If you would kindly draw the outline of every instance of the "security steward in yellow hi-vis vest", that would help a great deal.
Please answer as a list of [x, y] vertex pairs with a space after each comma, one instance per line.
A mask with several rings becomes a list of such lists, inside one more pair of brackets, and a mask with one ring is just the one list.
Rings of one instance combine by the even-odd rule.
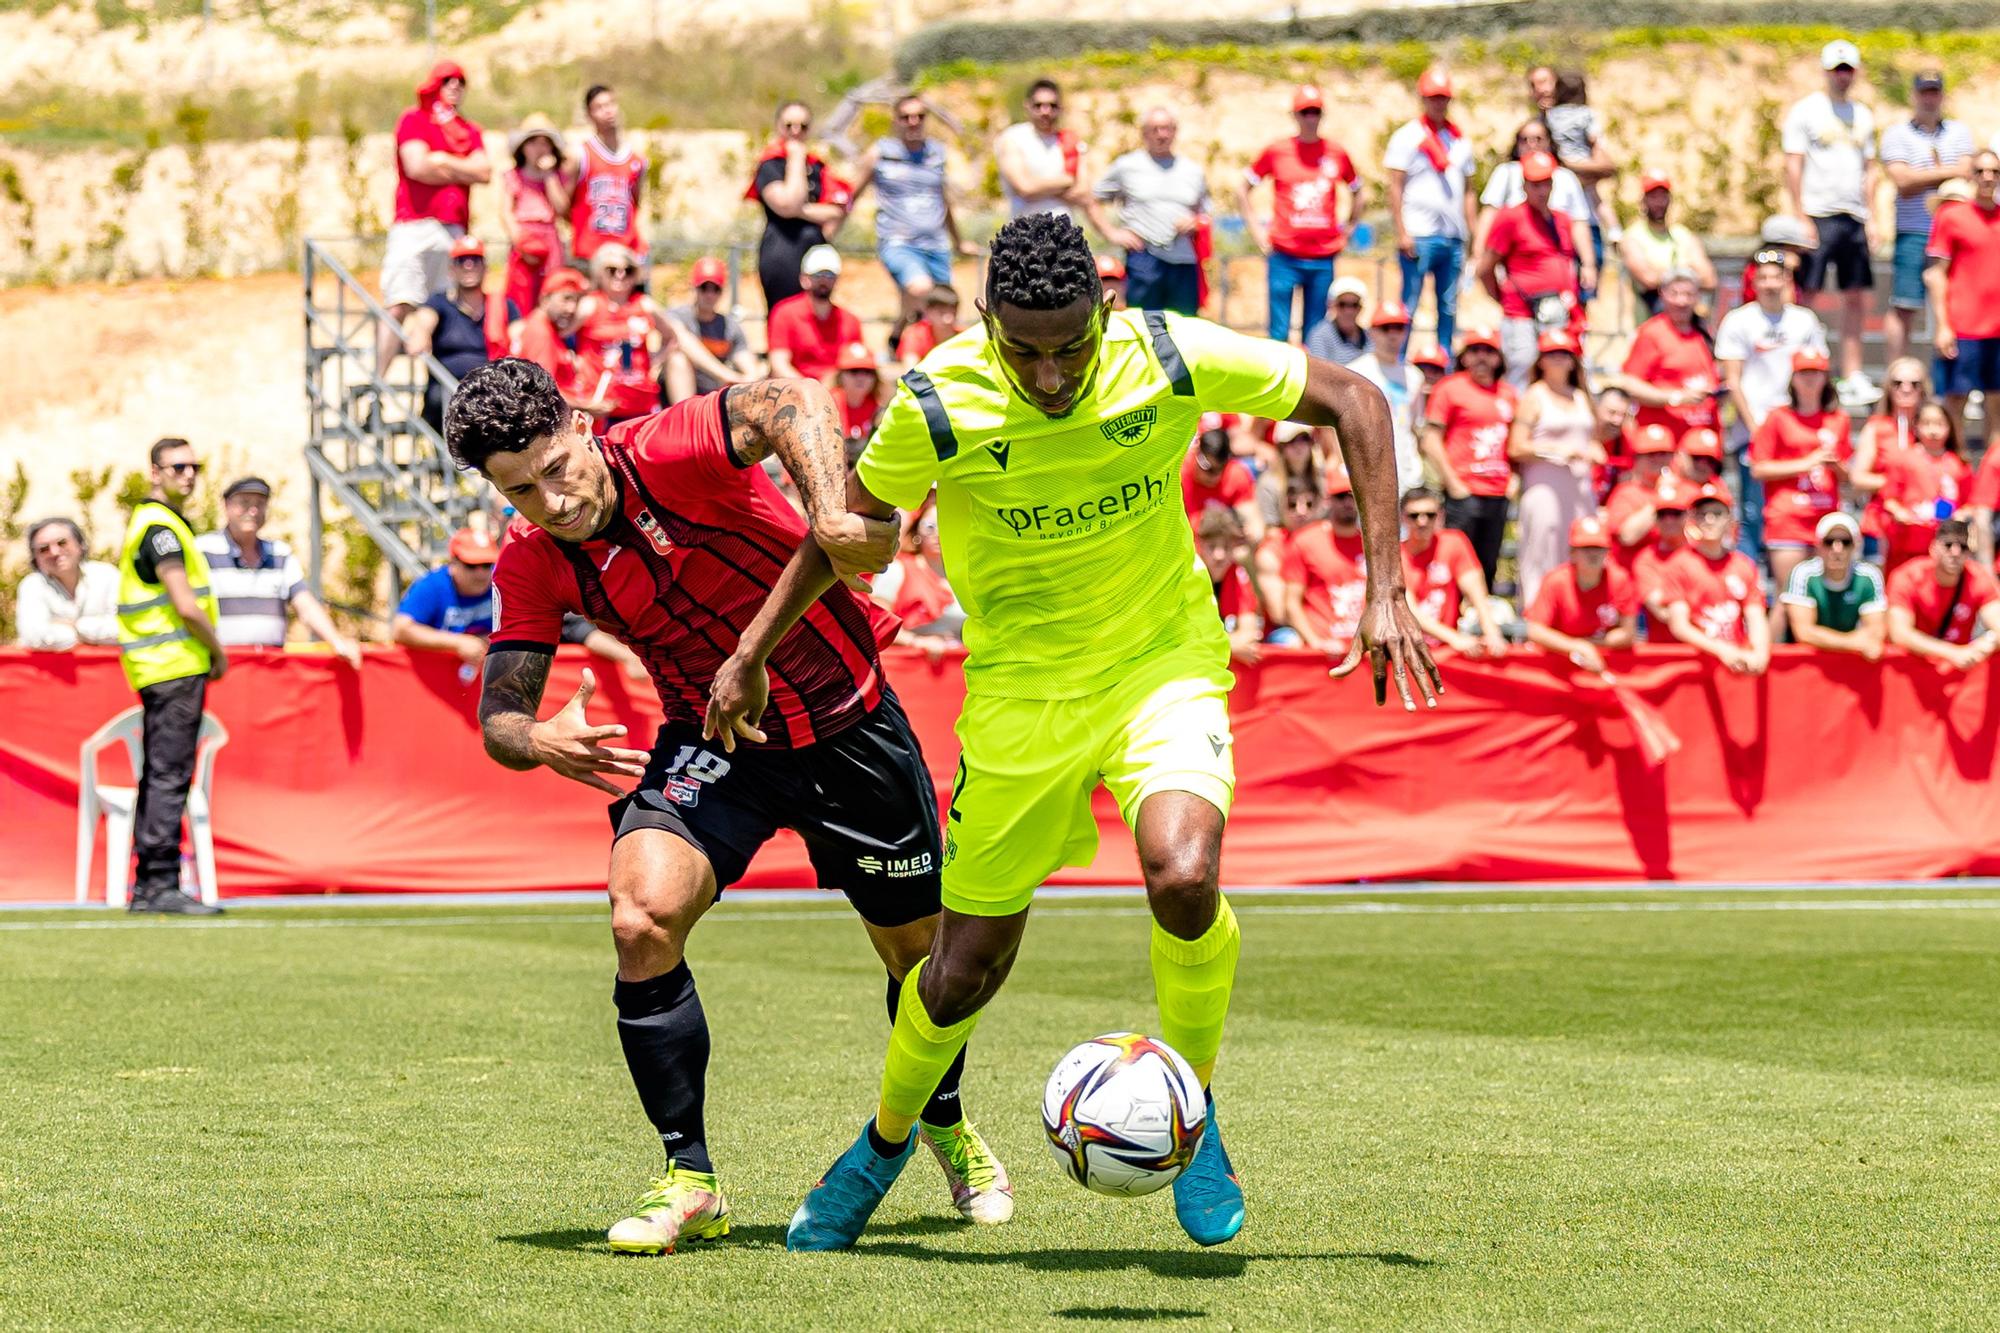
[[121, 549], [118, 624], [122, 664], [129, 683], [138, 691], [143, 711], [143, 766], [139, 779], [134, 831], [136, 875], [129, 905], [130, 911], [187, 915], [214, 915], [221, 910], [179, 890], [181, 827], [193, 771], [208, 682], [222, 677], [227, 663], [216, 633], [217, 610], [206, 563], [179, 508], [193, 492], [202, 466], [186, 439], [164, 438], [151, 449], [151, 493], [135, 509]]

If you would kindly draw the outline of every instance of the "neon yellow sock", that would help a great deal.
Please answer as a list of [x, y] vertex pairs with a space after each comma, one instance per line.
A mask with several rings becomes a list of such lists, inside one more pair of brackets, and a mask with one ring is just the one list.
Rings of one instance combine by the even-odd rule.
[[1238, 925], [1229, 903], [1223, 897], [1211, 926], [1195, 940], [1182, 940], [1153, 923], [1150, 954], [1161, 1021], [1161, 1037], [1185, 1057], [1206, 1087], [1217, 1059], [1240, 949]]
[[876, 1123], [877, 1132], [892, 1143], [905, 1139], [945, 1072], [967, 1042], [979, 1016], [975, 1014], [956, 1024], [942, 1028], [932, 1022], [917, 993], [924, 961], [909, 971], [901, 988], [896, 1018], [886, 1053]]

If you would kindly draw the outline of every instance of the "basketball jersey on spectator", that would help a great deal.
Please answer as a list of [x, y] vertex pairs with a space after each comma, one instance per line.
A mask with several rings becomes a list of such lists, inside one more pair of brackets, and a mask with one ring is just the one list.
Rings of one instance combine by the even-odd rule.
[[571, 208], [573, 251], [578, 260], [587, 260], [602, 245], [613, 242], [624, 245], [643, 257], [647, 247], [639, 227], [637, 197], [645, 174], [646, 160], [636, 149], [626, 146], [613, 155], [593, 136], [585, 141], [579, 156], [579, 173]]
[[593, 397], [606, 396], [612, 404], [612, 417], [621, 418], [658, 410], [660, 397], [652, 372], [649, 336], [652, 325], [644, 294], [634, 292], [623, 306], [613, 306], [601, 291], [586, 296], [590, 311], [581, 321], [577, 330], [578, 388]]

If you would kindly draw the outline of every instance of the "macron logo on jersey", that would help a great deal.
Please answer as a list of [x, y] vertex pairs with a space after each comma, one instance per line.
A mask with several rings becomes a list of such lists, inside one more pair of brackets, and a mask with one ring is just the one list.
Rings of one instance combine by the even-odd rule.
[[985, 446], [1002, 472], [1007, 469], [1009, 457], [1011, 450], [1011, 442], [1004, 440]]

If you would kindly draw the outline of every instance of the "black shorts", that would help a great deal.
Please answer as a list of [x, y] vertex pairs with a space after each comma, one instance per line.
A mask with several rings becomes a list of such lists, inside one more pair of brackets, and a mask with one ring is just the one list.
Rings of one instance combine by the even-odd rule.
[[720, 891], [741, 878], [754, 854], [780, 828], [791, 828], [805, 840], [820, 887], [843, 891], [864, 920], [882, 928], [902, 925], [939, 912], [942, 853], [936, 790], [909, 721], [886, 684], [881, 701], [867, 717], [829, 739], [798, 749], [739, 747], [733, 754], [702, 738], [699, 724], [679, 722], [662, 727], [639, 787], [608, 808], [618, 838], [638, 829], [662, 829], [685, 840], [710, 862]]
[[1819, 246], [1804, 257], [1797, 274], [1797, 285], [1802, 292], [1815, 293], [1826, 287], [1830, 275], [1837, 291], [1873, 288], [1874, 281], [1863, 221], [1843, 214], [1813, 219], [1818, 231]]

